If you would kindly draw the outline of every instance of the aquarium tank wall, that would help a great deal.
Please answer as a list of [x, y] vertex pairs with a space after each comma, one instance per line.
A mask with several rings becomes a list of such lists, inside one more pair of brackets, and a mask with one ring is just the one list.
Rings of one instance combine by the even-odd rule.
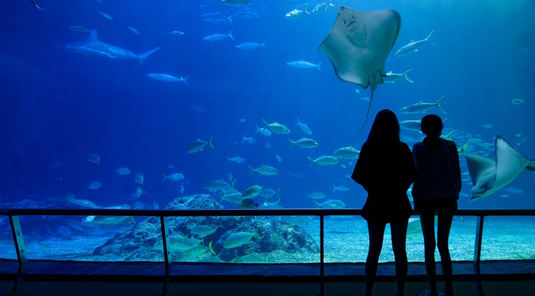
[[[92, 208], [157, 209], [194, 207], [207, 197], [215, 208], [362, 208], [368, 194], [350, 176], [376, 113], [385, 108], [393, 110], [401, 123], [401, 139], [411, 147], [423, 139], [418, 122], [425, 114], [438, 114], [444, 121], [443, 136], [454, 141], [458, 146], [463, 180], [459, 209], [535, 209], [535, 176], [532, 161], [498, 191], [482, 199], [470, 202], [473, 184], [464, 153], [496, 160], [496, 139], [503, 138], [509, 147], [529, 160], [535, 159], [533, 64], [535, 21], [531, 16], [535, 9], [534, 1], [359, 1], [317, 0], [229, 1], [213, 0], [189, 1], [42, 1], [15, 0], [0, 3], [0, 145], [0, 208], [54, 208], [69, 209]], [[317, 49], [330, 33], [341, 5], [364, 11], [392, 9], [401, 15], [400, 32], [385, 62], [385, 82], [372, 89], [339, 80], [328, 56]], [[40, 225], [41, 232], [60, 237], [71, 237], [96, 230], [81, 229], [80, 223], [121, 224], [128, 223], [79, 217], [68, 223], [65, 218], [55, 217], [49, 226]], [[255, 231], [279, 233], [272, 219], [261, 222], [249, 221], [244, 240], [257, 238]], [[213, 228], [197, 228], [196, 239], [215, 234], [225, 221], [219, 217], [205, 223]], [[295, 217], [287, 223], [309, 228], [317, 236], [317, 219], [311, 224]], [[181, 241], [179, 235], [175, 246], [202, 245], [197, 241]], [[427, 107], [409, 113], [406, 108], [420, 103]], [[29, 219], [23, 227], [31, 228], [41, 224]], [[305, 245], [307, 252], [317, 254], [316, 245]], [[412, 42], [418, 45], [408, 52], [399, 52]], [[333, 234], [342, 232], [336, 223], [348, 222], [334, 220]], [[8, 220], [2, 217], [2, 229], [8, 229]], [[147, 217], [133, 217], [139, 225]], [[141, 249], [149, 259], [156, 255]], [[210, 254], [206, 240], [202, 251]], [[158, 248], [153, 240], [146, 248]]]

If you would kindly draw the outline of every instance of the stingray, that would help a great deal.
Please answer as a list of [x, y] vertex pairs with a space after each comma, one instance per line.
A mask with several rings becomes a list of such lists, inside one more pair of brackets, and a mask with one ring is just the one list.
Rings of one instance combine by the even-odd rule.
[[317, 49], [329, 58], [339, 79], [343, 81], [359, 85], [364, 88], [371, 87], [371, 96], [365, 120], [356, 142], [360, 136], [368, 118], [375, 90], [378, 86], [384, 82], [383, 77], [386, 77], [385, 62], [396, 41], [401, 25], [401, 16], [395, 11], [391, 10], [369, 11], [360, 11], [345, 6], [341, 6], [331, 32]]
[[499, 135], [497, 135], [495, 143], [495, 159], [488, 158], [473, 154], [463, 154], [467, 161], [469, 172], [474, 186], [471, 191], [471, 197], [469, 201], [475, 201], [483, 198], [497, 191], [506, 186], [511, 182], [525, 169], [531, 170], [531, 161], [520, 153]]

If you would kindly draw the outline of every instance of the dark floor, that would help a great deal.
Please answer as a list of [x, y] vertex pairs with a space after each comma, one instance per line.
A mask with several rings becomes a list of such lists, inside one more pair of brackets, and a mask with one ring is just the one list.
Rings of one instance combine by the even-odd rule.
[[[173, 264], [171, 281], [167, 295], [238, 296], [282, 296], [321, 295], [321, 288], [318, 264], [297, 264], [287, 265], [265, 264], [252, 265], [226, 264]], [[69, 295], [84, 296], [88, 295], [139, 296], [162, 295], [163, 287], [163, 263], [107, 263], [40, 261], [29, 263], [25, 279], [21, 287], [19, 295], [45, 295], [64, 296]], [[483, 262], [481, 266], [483, 291], [485, 296], [535, 295], [535, 260], [530, 260], [504, 262]], [[364, 264], [326, 264], [325, 269], [324, 295], [335, 296], [353, 295], [364, 295]], [[456, 296], [479, 296], [472, 263], [468, 262], [454, 262], [454, 291]], [[374, 292], [375, 296], [392, 296], [395, 292], [395, 272], [393, 263], [381, 263], [379, 267]], [[409, 268], [409, 279], [406, 286], [405, 295], [418, 295], [427, 288], [425, 269], [423, 263], [410, 263]], [[13, 288], [17, 263], [12, 261], [0, 261], [0, 295], [10, 295]], [[443, 284], [439, 282], [439, 290], [443, 291]]]
[[[168, 295], [215, 296], [285, 296], [320, 295], [320, 284], [308, 282], [256, 282], [252, 281], [244, 282], [217, 282], [204, 281], [189, 283], [171, 283]], [[87, 296], [101, 295], [126, 296], [141, 296], [162, 295], [162, 284], [157, 282], [99, 282], [43, 281], [28, 281], [24, 283], [21, 295]], [[535, 280], [512, 281], [483, 281], [484, 296], [535, 295]], [[333, 296], [354, 295], [364, 295], [364, 285], [363, 281], [347, 282], [329, 282], [325, 282], [325, 295]], [[477, 296], [476, 284], [472, 281], [455, 281], [454, 286], [455, 296]], [[395, 294], [395, 281], [377, 281], [374, 288], [374, 295], [379, 296], [385, 295], [389, 296]], [[419, 295], [426, 287], [426, 282], [412, 280], [407, 282], [405, 295]], [[9, 295], [13, 282], [9, 281], [0, 281], [0, 295]]]

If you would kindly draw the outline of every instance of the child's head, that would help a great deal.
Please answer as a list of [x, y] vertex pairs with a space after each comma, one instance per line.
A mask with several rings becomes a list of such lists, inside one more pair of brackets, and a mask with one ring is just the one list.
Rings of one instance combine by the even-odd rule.
[[423, 117], [421, 121], [421, 131], [427, 136], [440, 136], [442, 131], [443, 125], [443, 123], [440, 117], [436, 115], [432, 114]]

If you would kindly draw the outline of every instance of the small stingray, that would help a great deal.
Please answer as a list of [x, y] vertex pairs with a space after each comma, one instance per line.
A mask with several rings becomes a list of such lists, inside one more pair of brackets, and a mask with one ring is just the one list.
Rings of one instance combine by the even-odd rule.
[[471, 197], [469, 201], [473, 201], [481, 199], [497, 191], [506, 186], [511, 182], [525, 169], [530, 170], [530, 160], [521, 154], [501, 137], [499, 134], [496, 138], [495, 147], [496, 159], [492, 159], [473, 154], [464, 154], [467, 161], [470, 175], [474, 186], [471, 191]]
[[391, 10], [369, 11], [360, 11], [341, 5], [334, 25], [330, 33], [317, 49], [329, 58], [339, 79], [343, 81], [359, 85], [364, 88], [371, 86], [371, 97], [366, 117], [363, 126], [355, 143], [358, 141], [366, 123], [370, 110], [375, 88], [384, 82], [383, 77], [386, 77], [385, 62], [396, 41], [401, 25], [401, 16], [395, 11]]

